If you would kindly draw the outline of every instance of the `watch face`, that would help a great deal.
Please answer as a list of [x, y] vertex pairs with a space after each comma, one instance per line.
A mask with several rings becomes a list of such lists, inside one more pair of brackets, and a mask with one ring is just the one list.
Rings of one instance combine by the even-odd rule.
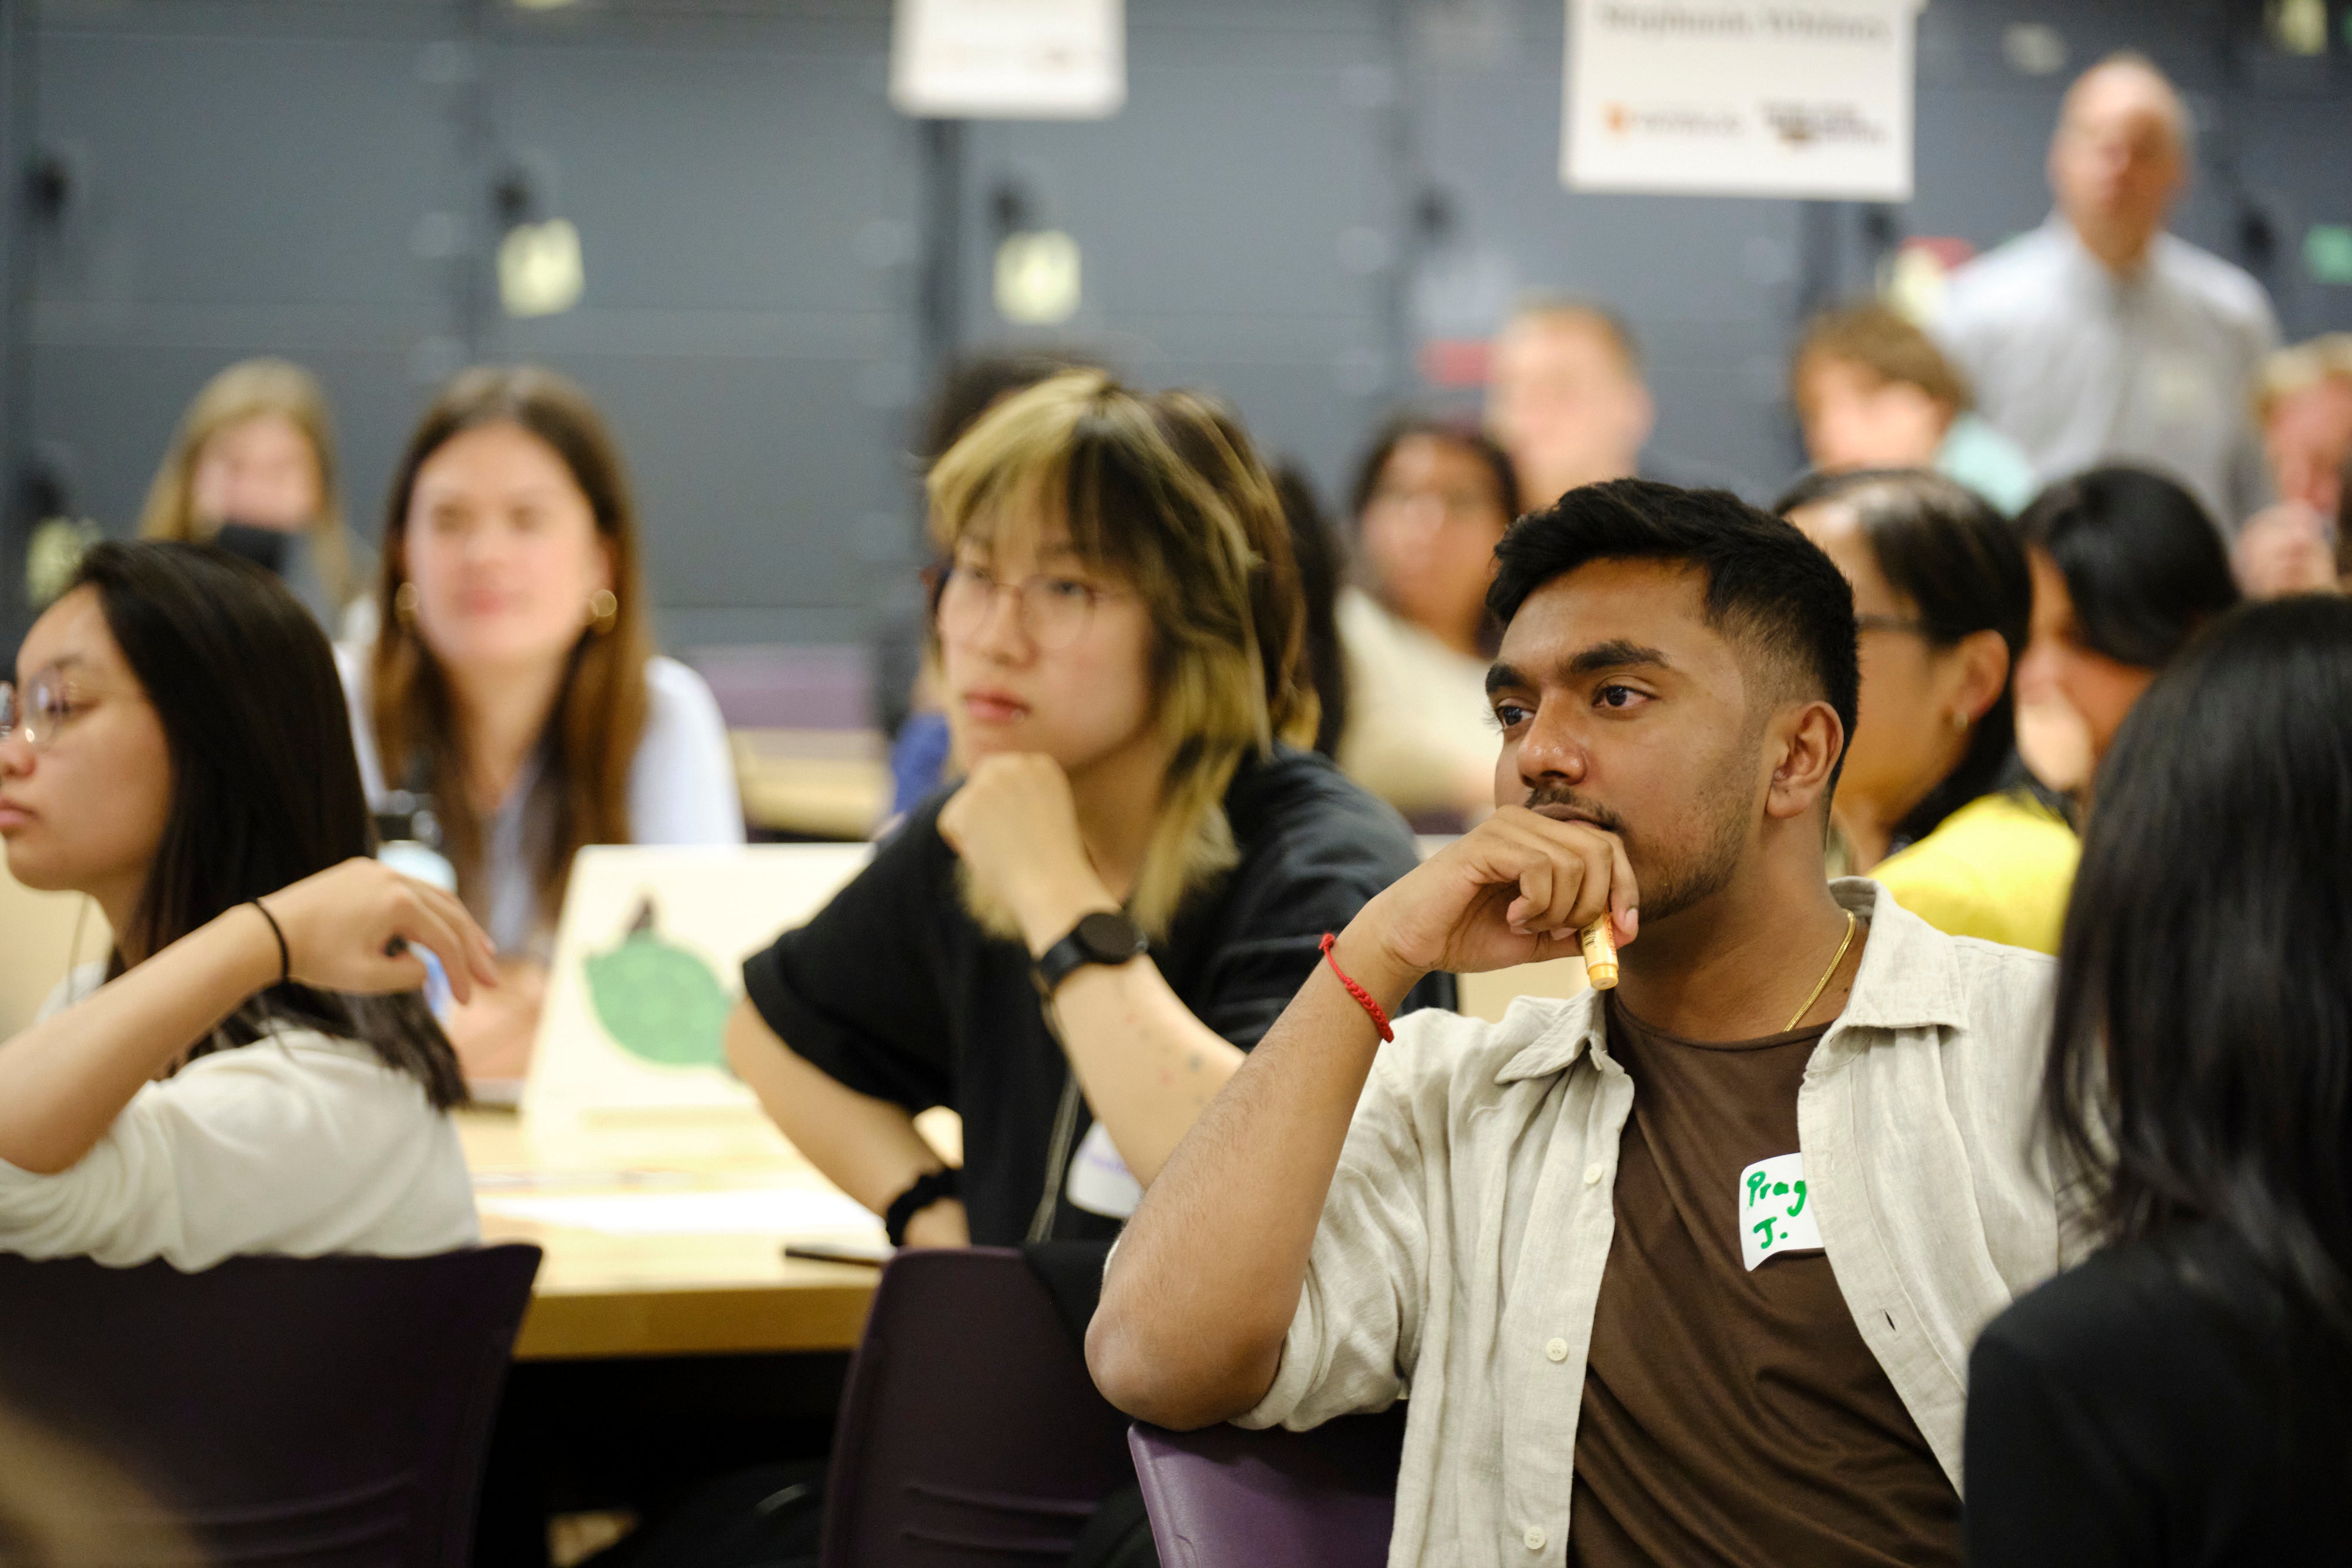
[[1137, 956], [1146, 950], [1146, 940], [1138, 927], [1122, 914], [1097, 911], [1082, 917], [1074, 933], [1090, 957], [1098, 962], [1121, 963]]

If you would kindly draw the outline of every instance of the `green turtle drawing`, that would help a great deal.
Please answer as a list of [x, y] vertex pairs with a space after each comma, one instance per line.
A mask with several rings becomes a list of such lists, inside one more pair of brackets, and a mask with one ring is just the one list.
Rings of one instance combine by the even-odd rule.
[[631, 1055], [663, 1066], [724, 1066], [723, 1029], [733, 999], [702, 956], [666, 939], [659, 934], [653, 900], [645, 896], [620, 943], [608, 952], [589, 956], [584, 964], [586, 984], [596, 1018], [610, 1037]]

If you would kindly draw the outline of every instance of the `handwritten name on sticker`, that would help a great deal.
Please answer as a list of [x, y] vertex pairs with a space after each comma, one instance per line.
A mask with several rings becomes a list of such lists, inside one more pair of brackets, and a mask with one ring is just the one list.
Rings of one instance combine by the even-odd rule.
[[1820, 1249], [1823, 1247], [1809, 1195], [1801, 1151], [1765, 1159], [1748, 1166], [1740, 1175], [1737, 1197], [1744, 1267], [1751, 1272], [1768, 1258], [1796, 1251]]

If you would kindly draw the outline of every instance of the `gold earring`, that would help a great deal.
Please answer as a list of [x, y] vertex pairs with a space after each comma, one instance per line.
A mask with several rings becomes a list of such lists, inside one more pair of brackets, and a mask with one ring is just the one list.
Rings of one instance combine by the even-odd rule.
[[1956, 710], [1952, 716], [1953, 727], [1958, 731], [1964, 731], [1969, 727], [1970, 719], [1966, 710]]
[[413, 628], [416, 621], [420, 598], [419, 591], [414, 581], [403, 581], [396, 588], [393, 602], [395, 618], [404, 628]]
[[590, 628], [599, 635], [609, 633], [616, 622], [619, 606], [616, 594], [609, 589], [599, 588], [590, 595], [587, 603]]

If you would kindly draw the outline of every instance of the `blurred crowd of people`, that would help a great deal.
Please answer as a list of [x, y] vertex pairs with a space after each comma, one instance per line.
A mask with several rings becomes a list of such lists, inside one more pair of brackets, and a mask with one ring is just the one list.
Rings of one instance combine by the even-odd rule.
[[[2069, 93], [2049, 152], [2050, 220], [1955, 271], [1924, 321], [1873, 298], [1830, 308], [1807, 324], [1790, 354], [1788, 392], [1810, 466], [1775, 505], [1839, 560], [1862, 601], [1866, 715], [1838, 800], [1832, 867], [1879, 874], [1960, 930], [2054, 947], [2076, 799], [2134, 696], [2199, 627], [2239, 598], [2340, 591], [2352, 570], [2345, 516], [2352, 447], [2352, 333], [2284, 348], [2263, 291], [2247, 274], [2166, 230], [2189, 174], [2189, 121], [2176, 90], [2147, 59], [2121, 55], [2084, 74]], [[455, 887], [487, 923], [515, 978], [478, 1025], [461, 1008], [451, 1030], [485, 1080], [519, 1072], [510, 1041], [530, 1024], [570, 854], [586, 841], [732, 842], [744, 832], [723, 724], [705, 684], [653, 647], [635, 508], [618, 445], [583, 391], [540, 369], [469, 371], [443, 391], [404, 452], [373, 557], [343, 519], [333, 423], [318, 381], [293, 363], [255, 359], [220, 371], [193, 401], [152, 482], [139, 530], [147, 538], [212, 542], [272, 570], [334, 636], [368, 793], [392, 832], [422, 810]], [[1483, 690], [1498, 629], [1486, 606], [1495, 548], [1515, 518], [1580, 486], [1633, 476], [1703, 485], [1712, 475], [1654, 450], [1658, 409], [1633, 329], [1602, 300], [1549, 295], [1525, 300], [1496, 331], [1478, 416], [1407, 412], [1370, 436], [1333, 524], [1302, 471], [1275, 466], [1308, 604], [1307, 638], [1323, 712], [1315, 744], [1424, 831], [1458, 831], [1493, 809], [1496, 740]], [[1090, 361], [1078, 352], [1024, 350], [975, 355], [950, 369], [913, 444], [931, 462], [1009, 395]], [[929, 672], [878, 706], [894, 718], [894, 820], [959, 770]]]
[[[2225, 971], [2273, 1055], [2236, 1061], [2221, 1030], [2194, 1045], [2204, 1080], [2156, 1071], [2179, 1019], [2228, 1022], [2191, 993], [2219, 941], [2107, 818], [2210, 823], [2218, 774], [2168, 758], [2215, 740], [2200, 726], [2279, 732], [2284, 779], [2228, 776], [2290, 820], [2344, 775], [2293, 692], [2342, 695], [2352, 585], [2352, 333], [2289, 347], [2251, 276], [2167, 231], [2190, 171], [2189, 116], [2147, 59], [2103, 60], [2073, 84], [2051, 145], [2048, 222], [1958, 268], [1924, 319], [1875, 298], [1808, 322], [1787, 383], [1807, 461], [1768, 509], [1708, 485], [1652, 441], [1660, 412], [1625, 319], [1605, 301], [1533, 298], [1502, 322], [1477, 417], [1409, 411], [1370, 435], [1333, 519], [1212, 394], [1137, 392], [1082, 354], [985, 354], [954, 368], [916, 445], [926, 472], [933, 569], [908, 716], [895, 736], [896, 833], [810, 925], [753, 957], [729, 1060], [796, 1145], [915, 1246], [1079, 1239], [1107, 1244], [1139, 1214], [1098, 1323], [1095, 1367], [1121, 1405], [1156, 1417], [1305, 1423], [1394, 1398], [1404, 1337], [1430, 1367], [1415, 1417], [1461, 1424], [1408, 1447], [1399, 1541], [1490, 1530], [1556, 1562], [1574, 1485], [1585, 1563], [1641, 1560], [1661, 1479], [1611, 1477], [1584, 1437], [1504, 1486], [1497, 1305], [1466, 1282], [1451, 1331], [1426, 1301], [1424, 1251], [1491, 1285], [1512, 1272], [1474, 1209], [1525, 1225], [1548, 1131], [1472, 1158], [1514, 1082], [1554, 1075], [1612, 1096], [1576, 1050], [1443, 1012], [1452, 974], [1577, 952], [1596, 920], [1638, 958], [1626, 994], [1573, 1013], [1641, 1074], [1727, 1030], [1788, 1113], [1766, 1137], [1796, 1147], [1798, 1082], [1851, 998], [1854, 1163], [1908, 1239], [1881, 1259], [1890, 1302], [1927, 1301], [1932, 1353], [1874, 1320], [1803, 1367], [1900, 1503], [1852, 1511], [1857, 1539], [1927, 1542], [1913, 1561], [1958, 1561], [1958, 1358], [1990, 1316], [2057, 1267], [2055, 1203], [2018, 1159], [2031, 1072], [2001, 1077], [2031, 1032], [2051, 967], [2015, 949], [2067, 956], [2051, 1093], [2084, 1161], [2120, 1117], [2139, 1139], [2104, 1187], [2110, 1239], [2144, 1240], [2166, 1217], [2246, 1222], [2222, 1249], [2231, 1298], [2272, 1311], [2279, 1278], [2325, 1304], [2348, 1268], [2341, 1149], [2316, 1133], [2217, 1173], [2195, 1120], [2200, 1085], [2344, 1105], [2339, 897], [2332, 973], [2280, 974], [2312, 1007], [2264, 1012], [2247, 963]], [[0, 716], [0, 825], [31, 885], [80, 889], [99, 903], [118, 944], [40, 1024], [0, 1048], [0, 1079], [48, 1108], [0, 1116], [0, 1247], [201, 1265], [239, 1250], [433, 1250], [475, 1233], [444, 1110], [478, 1086], [520, 1077], [537, 1021], [557, 915], [584, 844], [738, 844], [746, 837], [730, 738], [710, 687], [657, 647], [620, 444], [585, 392], [546, 370], [478, 367], [435, 398], [396, 465], [373, 551], [346, 525], [319, 384], [274, 359], [232, 365], [191, 404], [152, 484], [141, 533], [218, 552], [102, 544], [32, 632]], [[1633, 617], [1561, 665], [1673, 683], [1710, 659], [1747, 703], [1777, 682], [1819, 687], [1748, 803], [1748, 780], [1694, 780], [1737, 726], [1683, 717], [1678, 750], [1631, 754], [1618, 808], [1688, 809], [1631, 833], [1579, 793], [1577, 748], [1545, 728], [1562, 678], [1542, 629]], [[176, 1092], [198, 1134], [234, 1048], [298, 1024], [315, 1058], [288, 1053], [277, 1086], [297, 1108], [361, 1104], [417, 1196], [402, 1218], [368, 1207], [349, 1150], [305, 1144], [275, 1197], [192, 1218], [168, 1237], [154, 1207], [252, 1176], [252, 1150], [184, 1133], [178, 1152], [121, 1155]], [[1674, 1258], [1630, 1282], [1589, 1227], [1524, 1259], [1591, 1315], [1592, 1442], [1638, 1451], [1689, 1411], [1628, 1369], [1665, 1341], [1643, 1339], [1640, 1289], [1677, 1300]], [[1985, 1462], [2002, 1479], [1968, 1525], [1980, 1562], [2063, 1560], [2021, 1542], [2075, 1542], [2021, 1463]], [[1399, 1045], [1350, 1134], [1370, 1067], [1311, 1084], [1311, 1029], [1391, 1040], [1391, 1018], [1496, 1070], [1454, 1082]], [[2099, 1320], [2093, 1286], [1998, 1323], [1990, 1362], [2005, 1424], [2032, 1395], [2023, 1366]], [[1670, 1228], [1690, 1141], [1636, 1129], [1616, 1192], [1627, 1224]], [[2304, 898], [2322, 872], [2271, 853], [2249, 893], [2242, 866], [2198, 873], [2250, 910]], [[1702, 906], [1748, 967], [1710, 991], [1670, 922]], [[1722, 996], [1763, 998], [1831, 964], [1786, 1029], [1764, 1034]], [[1886, 1064], [1920, 1027], [1979, 1048], [1940, 1078]], [[952, 1103], [966, 1125], [965, 1164], [944, 1169], [911, 1117]], [[404, 943], [436, 955], [434, 1013], [349, 998], [425, 978]], [[1736, 1252], [1686, 1266], [1694, 1299], [1743, 1301]], [[395, 840], [437, 889], [336, 862]], [[1489, 1211], [1398, 1195], [1505, 1172]], [[1938, 1224], [1983, 1244], [1973, 1273], [1919, 1241]], [[1602, 684], [1583, 709], [1635, 712], [1656, 693]], [[1574, 1155], [1579, 1181], [1618, 1180], [1617, 1145]], [[2128, 901], [2179, 916], [2151, 957]], [[1685, 1131], [1727, 1116], [1718, 1087], [1680, 1103]], [[1526, 1364], [1572, 1351], [1528, 1317]], [[1790, 1483], [1853, 1501], [1832, 1461]], [[2127, 1487], [2104, 1492], [2116, 1540], [2137, 1526]], [[2172, 1013], [2124, 996], [2128, 978], [2160, 977]], [[1803, 1274], [1805, 1301], [1864, 1288], [1849, 1277]], [[1675, 1017], [1634, 1018], [1628, 997], [1682, 998]], [[85, 1081], [55, 1068], [104, 1048], [110, 1071]], [[89, 1197], [89, 1161], [116, 1159], [112, 1195]], [[2294, 1407], [2292, 1419], [2340, 1437], [2341, 1416]], [[2325, 1143], [2337, 1167], [2273, 1167]]]

